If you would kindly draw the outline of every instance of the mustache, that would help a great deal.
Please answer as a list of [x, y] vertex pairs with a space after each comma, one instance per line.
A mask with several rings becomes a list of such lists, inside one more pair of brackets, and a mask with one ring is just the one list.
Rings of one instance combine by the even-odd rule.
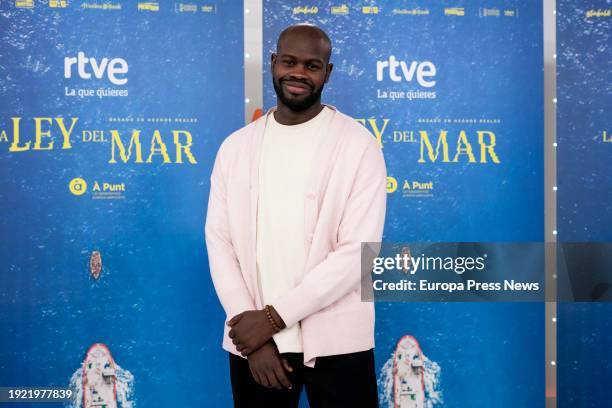
[[284, 78], [279, 80], [279, 82], [282, 86], [282, 83], [287, 81], [290, 82], [298, 83], [302, 84], [306, 86], [312, 91], [314, 88], [314, 86], [306, 81], [299, 79], [288, 78]]

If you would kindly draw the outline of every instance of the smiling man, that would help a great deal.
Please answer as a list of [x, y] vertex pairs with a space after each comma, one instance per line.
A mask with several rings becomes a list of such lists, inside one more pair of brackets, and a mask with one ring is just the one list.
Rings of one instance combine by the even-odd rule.
[[305, 388], [311, 407], [378, 407], [374, 357], [374, 304], [361, 301], [361, 242], [381, 242], [386, 208], [386, 170], [383, 155], [375, 139], [364, 127], [332, 106], [321, 104], [321, 94], [332, 72], [330, 39], [321, 29], [310, 25], [295, 25], [284, 30], [279, 37], [276, 52], [271, 57], [273, 83], [277, 96], [277, 105], [256, 121], [230, 135], [221, 145], [213, 168], [205, 231], [211, 274], [216, 291], [227, 315], [222, 347], [228, 351], [234, 406], [239, 407], [297, 407], [301, 390]]

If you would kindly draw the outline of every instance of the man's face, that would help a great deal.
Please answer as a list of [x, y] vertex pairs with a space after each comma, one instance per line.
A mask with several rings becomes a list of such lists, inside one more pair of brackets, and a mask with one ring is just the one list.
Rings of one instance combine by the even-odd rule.
[[277, 55], [272, 53], [272, 72], [274, 89], [281, 102], [293, 111], [299, 112], [307, 109], [320, 100], [324, 85], [327, 81], [333, 65], [326, 62], [326, 56], [327, 50], [324, 43], [318, 39], [314, 40], [306, 36], [289, 35], [280, 43]]

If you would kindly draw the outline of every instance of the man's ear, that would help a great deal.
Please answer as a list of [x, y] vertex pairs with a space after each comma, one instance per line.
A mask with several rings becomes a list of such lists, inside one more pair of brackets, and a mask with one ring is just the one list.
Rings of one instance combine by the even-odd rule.
[[272, 53], [271, 56], [271, 70], [273, 73], [275, 62], [276, 64], [277, 55], [276, 53]]
[[333, 69], [333, 65], [334, 64], [331, 63], [327, 64], [326, 70], [325, 83], [327, 83], [331, 74], [331, 73]]

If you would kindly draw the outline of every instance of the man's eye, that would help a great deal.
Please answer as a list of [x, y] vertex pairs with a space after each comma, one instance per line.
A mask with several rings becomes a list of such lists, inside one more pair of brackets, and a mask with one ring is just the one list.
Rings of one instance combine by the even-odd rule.
[[315, 70], [319, 69], [319, 66], [318, 65], [310, 64], [308, 65], [309, 69]]
[[283, 62], [287, 65], [292, 65], [293, 63], [293, 61], [285, 61]]

